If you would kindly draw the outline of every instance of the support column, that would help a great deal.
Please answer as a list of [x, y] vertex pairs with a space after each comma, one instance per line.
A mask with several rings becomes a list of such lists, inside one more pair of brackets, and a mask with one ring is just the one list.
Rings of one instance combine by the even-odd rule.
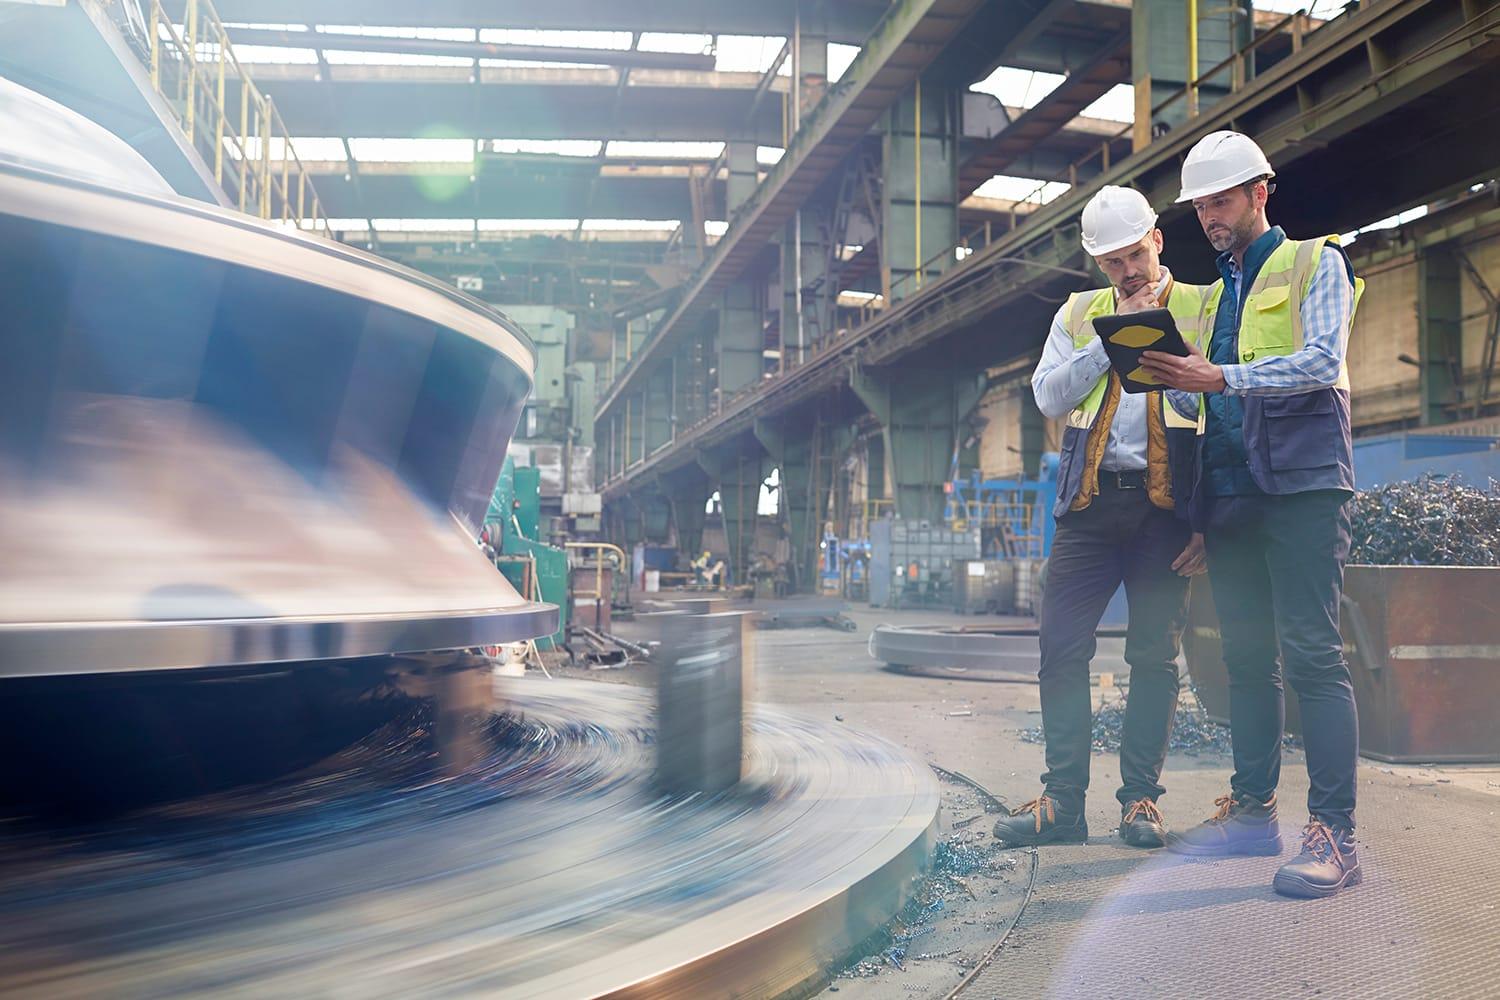
[[920, 80], [900, 98], [887, 115], [882, 147], [882, 213], [880, 253], [883, 292], [888, 303], [907, 298], [955, 262], [942, 253], [956, 244], [959, 238], [957, 203], [960, 92]]
[[781, 240], [781, 286], [783, 290], [782, 349], [788, 368], [801, 363], [817, 342], [833, 333], [835, 299], [837, 291], [830, 265], [833, 251], [833, 213], [827, 189], [823, 188], [814, 193], [799, 209], [787, 225]]
[[[1132, 5], [1131, 37], [1135, 111], [1134, 149], [1139, 150], [1150, 141], [1152, 135], [1180, 125], [1192, 114], [1194, 100], [1190, 97], [1177, 100], [1153, 118], [1150, 111], [1188, 84], [1189, 49], [1196, 42], [1198, 75], [1213, 68], [1247, 46], [1253, 35], [1252, 11], [1247, 0], [1231, 0], [1227, 3], [1214, 3], [1207, 0], [1137, 0]], [[1234, 70], [1226, 69], [1197, 87], [1196, 108], [1206, 108], [1231, 91]], [[1190, 16], [1197, 14], [1196, 38], [1190, 38]]]
[[729, 550], [727, 559], [731, 580], [737, 584], [749, 581], [749, 569], [754, 553], [754, 543], [760, 485], [766, 473], [763, 455], [758, 446], [748, 451], [721, 453], [700, 453], [698, 461], [712, 483], [717, 485]]
[[668, 498], [656, 492], [649, 492], [639, 500], [642, 529], [645, 541], [652, 544], [665, 544], [670, 538], [672, 508]]
[[851, 387], [882, 425], [887, 465], [893, 486], [896, 515], [903, 518], [940, 521], [944, 506], [943, 484], [949, 480], [961, 426], [981, 397], [985, 382], [984, 373], [926, 368], [905, 368], [889, 371], [861, 369], [851, 373]]
[[759, 382], [763, 372], [761, 303], [758, 286], [746, 279], [740, 279], [726, 289], [721, 298], [717, 342], [717, 379], [722, 398], [726, 399], [743, 389]]
[[690, 338], [675, 354], [674, 402], [676, 422], [674, 435], [702, 419], [708, 413], [708, 401], [710, 393], [709, 362], [710, 349], [705, 337]]
[[791, 558], [793, 591], [807, 591], [809, 581], [815, 578], [814, 558], [809, 551], [816, 527], [810, 523], [813, 500], [815, 442], [819, 429], [784, 421], [755, 420], [754, 434], [768, 453], [771, 465], [779, 469], [780, 497], [780, 510], [787, 529]]
[[644, 401], [645, 397], [644, 393], [638, 392], [626, 397], [625, 404], [624, 454], [624, 468], [627, 469], [643, 459], [645, 454], [644, 445]]
[[[760, 381], [764, 365], [762, 353], [763, 347], [762, 283], [757, 276], [746, 276], [738, 280], [723, 293], [720, 301], [716, 356], [718, 384], [723, 399], [746, 387]], [[729, 173], [726, 192], [728, 215], [732, 220], [736, 211], [753, 194], [758, 182], [755, 144], [746, 142], [734, 142], [727, 145], [726, 158]]]
[[690, 465], [663, 475], [662, 482], [671, 506], [671, 514], [679, 551], [687, 561], [701, 554], [706, 504], [712, 493], [712, 486], [703, 469], [696, 465]]
[[673, 394], [673, 367], [670, 362], [659, 366], [648, 378], [644, 395], [645, 403], [645, 416], [644, 420], [645, 448], [642, 457], [648, 457], [658, 449], [670, 442], [672, 438]]
[[1419, 251], [1418, 264], [1419, 373], [1421, 406], [1419, 420], [1422, 425], [1444, 424], [1454, 421], [1456, 406], [1461, 397], [1462, 319], [1462, 270], [1452, 247], [1436, 246]]

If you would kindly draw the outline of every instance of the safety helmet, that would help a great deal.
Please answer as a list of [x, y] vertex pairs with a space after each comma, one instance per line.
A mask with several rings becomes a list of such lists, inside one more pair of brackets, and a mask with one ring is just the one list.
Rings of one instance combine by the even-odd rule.
[[1089, 200], [1082, 213], [1081, 222], [1082, 247], [1090, 256], [1100, 256], [1131, 245], [1140, 241], [1155, 228], [1157, 217], [1144, 196], [1136, 190], [1112, 185], [1104, 187]]
[[1176, 201], [1180, 203], [1224, 191], [1260, 177], [1274, 177], [1275, 173], [1259, 146], [1247, 136], [1233, 131], [1215, 131], [1204, 137], [1186, 155], [1181, 172], [1181, 191]]

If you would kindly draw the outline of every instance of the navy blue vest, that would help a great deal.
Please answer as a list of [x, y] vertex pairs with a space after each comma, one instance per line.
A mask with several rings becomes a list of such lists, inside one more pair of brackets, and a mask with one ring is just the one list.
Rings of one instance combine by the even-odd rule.
[[[1251, 473], [1243, 429], [1245, 408], [1243, 398], [1225, 393], [1206, 394], [1206, 424], [1203, 445], [1203, 489], [1206, 496], [1236, 496], [1259, 495], [1263, 493]], [[1242, 297], [1237, 296], [1231, 271], [1232, 255], [1225, 251], [1216, 261], [1224, 284], [1216, 315], [1211, 341], [1210, 360], [1219, 365], [1238, 365], [1238, 331], [1243, 305]], [[1270, 229], [1246, 249], [1240, 291], [1249, 290], [1261, 267], [1286, 237], [1280, 226]]]

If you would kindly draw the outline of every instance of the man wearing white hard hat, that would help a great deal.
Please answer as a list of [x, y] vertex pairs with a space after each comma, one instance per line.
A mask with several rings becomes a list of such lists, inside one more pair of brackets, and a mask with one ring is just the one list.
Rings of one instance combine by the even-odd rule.
[[1358, 718], [1338, 624], [1343, 572], [1350, 546], [1348, 502], [1354, 491], [1347, 347], [1354, 312], [1362, 287], [1335, 236], [1295, 241], [1267, 221], [1266, 207], [1275, 174], [1258, 145], [1238, 132], [1214, 132], [1199, 142], [1183, 162], [1181, 202], [1190, 201], [1214, 250], [1222, 278], [1206, 293], [1204, 328], [1209, 337], [1207, 355], [1195, 351], [1186, 359], [1148, 352], [1141, 363], [1178, 392], [1170, 394], [1175, 408], [1199, 417], [1199, 469], [1193, 504], [1195, 521], [1204, 531], [1229, 683], [1235, 773], [1214, 817], [1171, 841], [1171, 850], [1190, 855], [1281, 854], [1276, 797], [1284, 720], [1282, 672], [1298, 694], [1310, 787], [1301, 854], [1278, 869], [1272, 886], [1284, 896], [1325, 897], [1358, 883], [1362, 877], [1353, 839]]
[[1082, 243], [1111, 284], [1071, 295], [1057, 313], [1031, 384], [1039, 409], [1050, 418], [1068, 417], [1058, 469], [1057, 522], [1040, 613], [1040, 683], [1047, 766], [1043, 795], [998, 821], [994, 835], [1011, 845], [1080, 842], [1088, 838], [1083, 806], [1089, 777], [1092, 717], [1089, 676], [1096, 627], [1122, 581], [1130, 604], [1125, 656], [1132, 669], [1121, 743], [1120, 836], [1134, 847], [1160, 847], [1166, 842], [1165, 822], [1156, 801], [1164, 792], [1160, 780], [1179, 692], [1177, 659], [1186, 612], [1187, 576], [1203, 571], [1202, 539], [1193, 535], [1179, 503], [1190, 490], [1195, 425], [1164, 406], [1162, 392], [1124, 393], [1092, 324], [1099, 317], [1167, 307], [1185, 338], [1196, 339], [1204, 289], [1176, 282], [1159, 261], [1164, 239], [1146, 198], [1134, 190], [1109, 186], [1098, 192], [1082, 212]]

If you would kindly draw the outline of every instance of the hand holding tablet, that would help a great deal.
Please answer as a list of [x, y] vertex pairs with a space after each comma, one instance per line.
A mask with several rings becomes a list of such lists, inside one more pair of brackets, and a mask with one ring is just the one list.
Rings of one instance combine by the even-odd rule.
[[1113, 367], [1120, 377], [1123, 391], [1138, 393], [1164, 388], [1164, 384], [1153, 374], [1141, 366], [1141, 355], [1148, 350], [1183, 357], [1189, 356], [1190, 352], [1169, 311], [1163, 307], [1129, 314], [1097, 317], [1093, 321], [1094, 328], [1102, 343]]

